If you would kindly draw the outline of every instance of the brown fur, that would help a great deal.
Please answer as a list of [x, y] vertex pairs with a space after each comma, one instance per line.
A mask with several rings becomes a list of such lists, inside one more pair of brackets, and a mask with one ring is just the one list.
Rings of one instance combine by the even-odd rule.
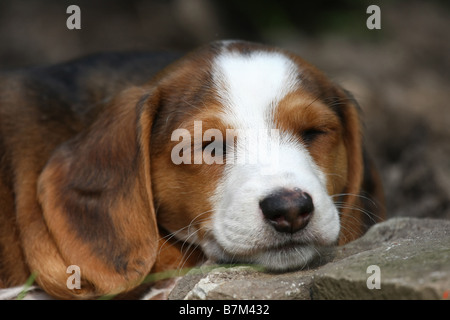
[[[197, 249], [187, 255], [183, 246], [162, 238], [168, 229], [175, 230], [188, 226], [199, 213], [205, 213], [199, 223], [208, 227], [211, 207], [206, 197], [212, 194], [222, 173], [222, 166], [186, 165], [175, 166], [170, 160], [170, 152], [175, 143], [169, 139], [172, 131], [180, 126], [192, 131], [193, 120], [203, 120], [203, 130], [216, 127], [224, 133], [228, 126], [215, 117], [220, 108], [210, 83], [210, 60], [221, 44], [214, 44], [200, 49], [155, 75], [169, 61], [153, 56], [123, 57], [119, 59], [103, 56], [61, 66], [2, 74], [0, 80], [0, 285], [6, 287], [23, 284], [32, 271], [37, 273], [36, 281], [48, 293], [59, 298], [90, 298], [132, 290], [150, 273], [194, 265], [204, 257]], [[343, 201], [341, 244], [362, 235], [368, 226], [383, 216], [382, 210], [369, 209], [373, 214], [369, 221], [358, 207], [368, 205], [359, 196], [365, 191], [381, 200], [382, 193], [375, 169], [364, 156], [358, 110], [346, 93], [330, 82], [316, 69], [297, 57], [291, 56], [303, 69], [304, 90], [288, 96], [280, 103], [277, 124], [283, 130], [296, 131], [302, 140], [301, 133], [313, 127], [323, 128], [328, 134], [317, 136], [309, 147], [315, 162], [329, 175], [328, 193], [337, 195], [336, 202]], [[73, 264], [81, 267], [82, 289], [68, 290], [66, 267]], [[234, 44], [236, 50], [243, 51], [262, 47], [257, 44]], [[294, 106], [300, 110], [295, 118], [287, 115]]]

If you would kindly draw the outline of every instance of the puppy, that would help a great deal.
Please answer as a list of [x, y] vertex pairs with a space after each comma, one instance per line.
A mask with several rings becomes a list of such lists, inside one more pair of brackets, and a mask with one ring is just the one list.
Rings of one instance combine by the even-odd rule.
[[[382, 188], [376, 172], [363, 147], [359, 109], [354, 99], [344, 90], [326, 78], [320, 71], [292, 53], [259, 44], [237, 41], [218, 41], [202, 47], [179, 59], [157, 54], [114, 54], [98, 55], [54, 66], [1, 73], [0, 81], [0, 286], [7, 287], [23, 284], [32, 272], [36, 275], [36, 283], [49, 294], [58, 298], [90, 298], [129, 291], [138, 286], [149, 273], [196, 265], [206, 258], [221, 263], [246, 263], [260, 265], [273, 272], [305, 268], [317, 257], [322, 248], [345, 243], [362, 235], [369, 226], [383, 218]], [[77, 266], [80, 273], [80, 288], [68, 287], [68, 266]], [[196, 249], [186, 254], [188, 246]]]

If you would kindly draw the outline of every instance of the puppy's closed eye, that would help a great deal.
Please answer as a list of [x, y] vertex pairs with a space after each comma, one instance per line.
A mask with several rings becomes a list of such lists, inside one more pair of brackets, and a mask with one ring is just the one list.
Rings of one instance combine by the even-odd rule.
[[328, 132], [324, 130], [316, 128], [311, 128], [306, 130], [305, 130], [300, 133], [302, 141], [308, 146], [312, 144], [319, 136], [324, 135]]
[[226, 155], [227, 149], [227, 145], [225, 140], [224, 139], [212, 138], [212, 141], [204, 141], [202, 144], [202, 151], [206, 154], [210, 155], [214, 157], [217, 156], [221, 157], [225, 157]]

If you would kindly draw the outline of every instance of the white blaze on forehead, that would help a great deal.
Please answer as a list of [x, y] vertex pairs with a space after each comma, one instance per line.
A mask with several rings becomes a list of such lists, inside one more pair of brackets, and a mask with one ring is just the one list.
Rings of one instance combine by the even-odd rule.
[[259, 166], [252, 169], [266, 173], [280, 170], [279, 154], [281, 145], [289, 145], [296, 151], [299, 147], [294, 138], [287, 134], [279, 135], [274, 130], [274, 110], [283, 98], [299, 86], [298, 74], [299, 74], [298, 66], [284, 54], [274, 51], [255, 51], [243, 54], [238, 51], [225, 50], [215, 58], [213, 65], [213, 82], [216, 87], [219, 100], [223, 106], [222, 118], [224, 122], [234, 128], [248, 131], [239, 133], [236, 153], [231, 153], [227, 149], [227, 157], [237, 157], [237, 162], [254, 163], [255, 158]]
[[233, 123], [238, 127], [258, 127], [267, 126], [272, 114], [273, 110], [281, 99], [298, 86], [298, 66], [282, 53], [276, 52], [257, 51], [243, 54], [237, 51], [225, 51], [215, 59], [213, 67], [213, 75], [219, 98], [225, 109], [228, 121], [232, 120], [230, 116], [239, 123]]
[[[237, 133], [236, 153], [226, 151], [227, 160], [225, 169], [214, 194], [210, 199], [214, 209], [212, 224], [212, 237], [201, 245], [210, 258], [227, 261], [237, 259], [243, 262], [262, 264], [275, 270], [300, 267], [308, 262], [316, 252], [315, 243], [331, 244], [336, 240], [339, 233], [339, 220], [337, 210], [327, 193], [326, 184], [326, 176], [315, 163], [307, 148], [288, 132], [280, 130], [278, 137], [270, 133], [274, 126], [274, 114], [278, 105], [285, 96], [299, 87], [300, 83], [298, 76], [301, 71], [296, 64], [280, 52], [258, 51], [243, 54], [239, 52], [226, 49], [213, 60], [212, 75], [219, 101], [223, 107], [221, 116], [225, 124], [241, 131]], [[258, 202], [272, 192], [281, 188], [298, 188], [309, 194], [314, 202], [314, 215], [305, 229], [292, 235], [278, 232], [264, 220]], [[236, 155], [237, 163], [233, 164], [228, 160]], [[292, 245], [293, 240], [296, 247], [281, 249], [286, 245]], [[246, 162], [247, 157], [251, 159], [257, 158], [256, 162]], [[255, 130], [254, 135], [249, 129]]]

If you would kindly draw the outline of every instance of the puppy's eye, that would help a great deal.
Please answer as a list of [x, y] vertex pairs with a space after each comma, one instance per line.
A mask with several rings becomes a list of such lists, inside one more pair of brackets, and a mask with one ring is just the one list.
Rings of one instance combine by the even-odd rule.
[[318, 129], [312, 128], [301, 132], [301, 136], [303, 141], [306, 145], [310, 145], [312, 143], [321, 135], [325, 134], [325, 131]]
[[203, 152], [206, 148], [208, 146], [214, 142], [214, 140], [210, 141], [203, 141], [202, 144], [202, 150]]
[[211, 140], [213, 141], [204, 141], [202, 144], [202, 151], [204, 151], [209, 147], [207, 151], [211, 153], [209, 154], [214, 157], [217, 155], [220, 156], [225, 156], [226, 154], [226, 143], [224, 140], [223, 142], [219, 141]]

